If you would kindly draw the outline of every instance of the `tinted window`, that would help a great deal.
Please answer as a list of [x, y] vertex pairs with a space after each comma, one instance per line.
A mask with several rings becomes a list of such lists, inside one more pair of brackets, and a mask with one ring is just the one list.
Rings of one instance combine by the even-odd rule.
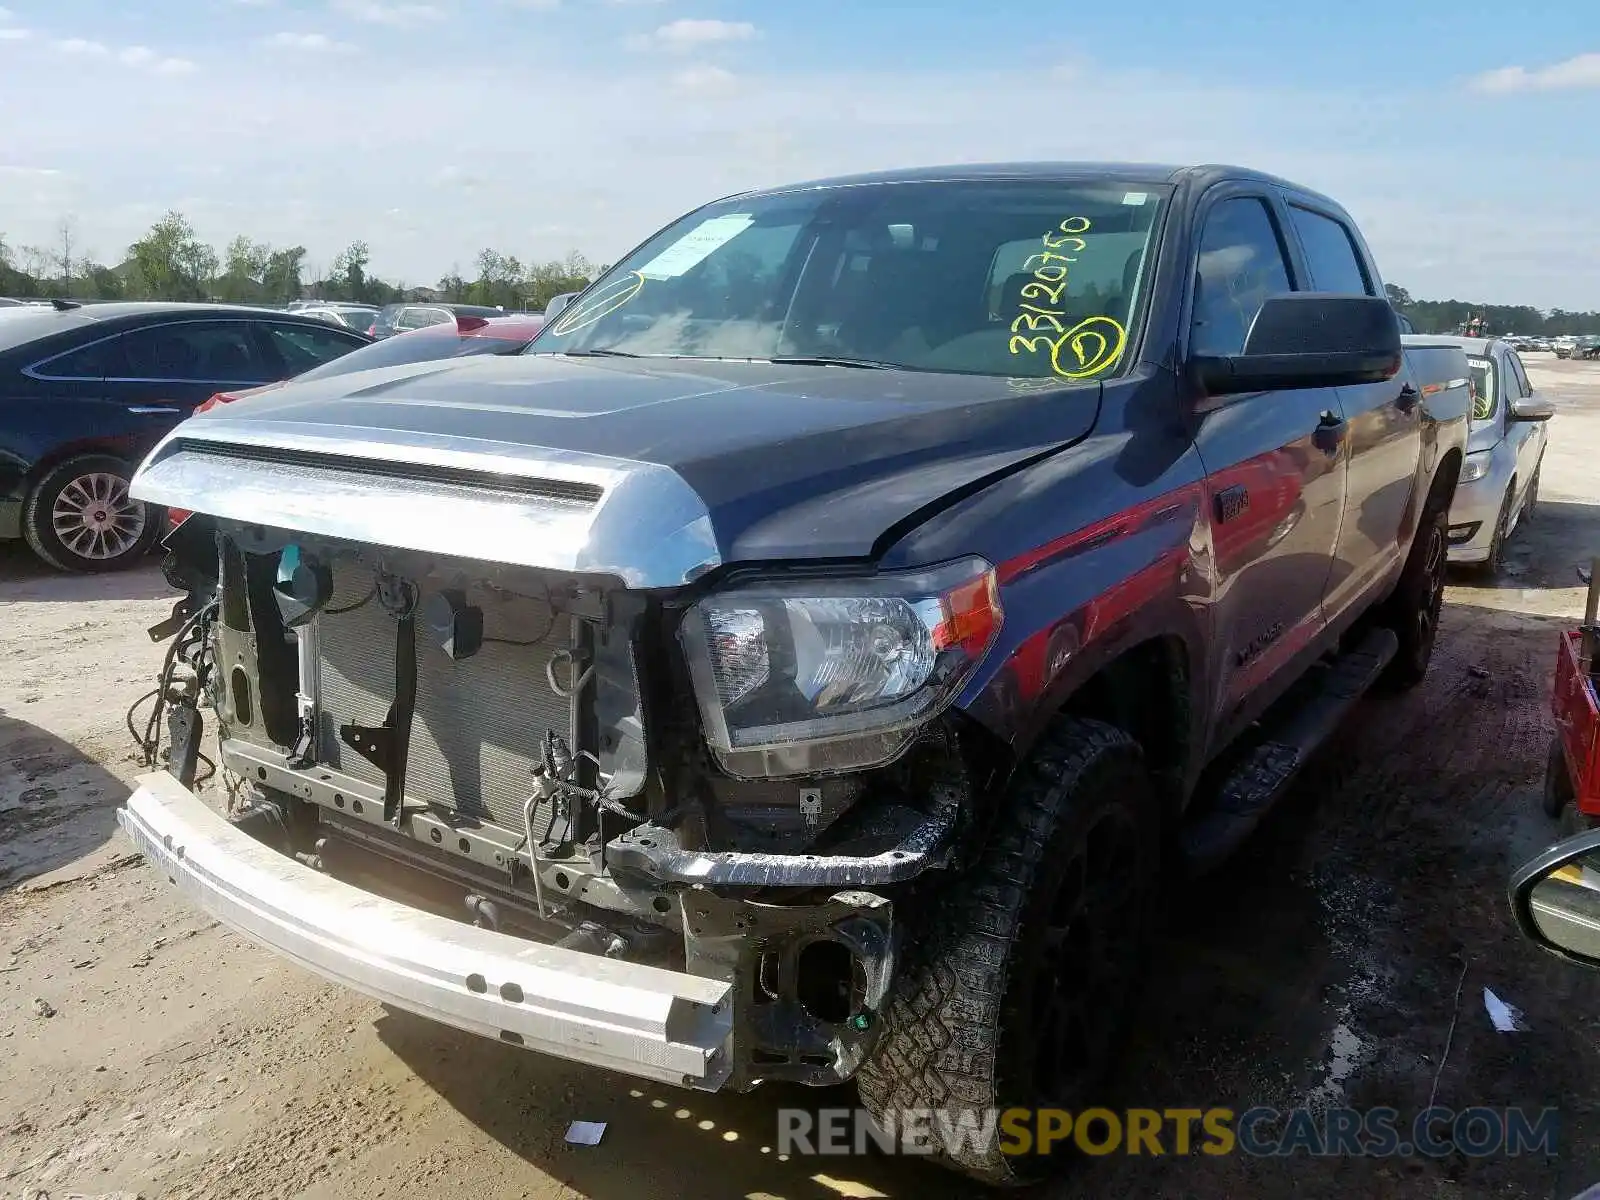
[[1508, 352], [1506, 356], [1511, 368], [1511, 373], [1516, 385], [1516, 391], [1519, 396], [1524, 397], [1530, 396], [1533, 390], [1524, 370], [1518, 354], [1514, 352]]
[[48, 360], [37, 367], [37, 373], [43, 376], [68, 379], [103, 379], [117, 359], [114, 352], [115, 340], [108, 340], [94, 343]]
[[1372, 294], [1371, 288], [1349, 232], [1341, 222], [1303, 208], [1290, 206], [1290, 214], [1306, 254], [1311, 277], [1311, 287], [1318, 291], [1351, 294]]
[[1190, 353], [1209, 357], [1241, 354], [1250, 328], [1265, 299], [1291, 291], [1291, 282], [1276, 224], [1264, 202], [1255, 198], [1237, 198], [1220, 202], [1208, 215], [1199, 251]]
[[364, 370], [456, 357], [486, 354], [510, 354], [519, 351], [526, 343], [521, 339], [512, 340], [483, 336], [461, 337], [451, 327], [392, 337], [360, 348], [332, 362], [305, 373], [301, 379], [319, 379]]
[[1167, 196], [1165, 187], [1089, 181], [1017, 180], [828, 187], [737, 198], [712, 204], [667, 227], [597, 281], [544, 328], [528, 352], [580, 353], [604, 350], [670, 357], [843, 359], [918, 370], [1058, 381], [1099, 377], [1120, 367], [1136, 338], [1134, 292]]
[[216, 383], [265, 382], [273, 376], [265, 368], [251, 336], [249, 322], [242, 321], [210, 323], [194, 322], [157, 326], [128, 333], [115, 342], [119, 362], [107, 366], [109, 377], [140, 380], [187, 380]]
[[299, 325], [267, 325], [270, 344], [282, 360], [284, 367], [291, 377], [343, 356], [356, 348], [356, 343], [348, 336], [335, 331]]

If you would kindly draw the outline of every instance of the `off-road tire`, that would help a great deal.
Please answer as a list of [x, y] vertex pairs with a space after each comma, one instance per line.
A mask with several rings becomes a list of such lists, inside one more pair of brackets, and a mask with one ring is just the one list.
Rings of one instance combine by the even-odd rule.
[[1386, 690], [1401, 691], [1416, 687], [1425, 677], [1436, 642], [1441, 613], [1448, 551], [1448, 513], [1446, 505], [1432, 500], [1422, 516], [1400, 579], [1382, 617], [1382, 624], [1396, 633], [1400, 646], [1379, 681]]
[[1566, 762], [1562, 740], [1559, 734], [1552, 738], [1549, 749], [1541, 805], [1545, 814], [1552, 819], [1560, 818], [1567, 805], [1576, 801]]
[[60, 571], [81, 574], [111, 572], [130, 568], [142, 562], [162, 531], [163, 511], [141, 504], [144, 524], [137, 538], [122, 552], [108, 558], [92, 558], [79, 554], [64, 543], [53, 525], [52, 514], [59, 496], [76, 480], [90, 476], [115, 476], [126, 483], [132, 473], [127, 463], [110, 455], [88, 454], [69, 459], [49, 469], [38, 481], [27, 496], [22, 513], [22, 533], [32, 552], [48, 565]]
[[[882, 1129], [897, 1128], [894, 1114], [935, 1110], [1004, 1110], [1013, 1106], [1077, 1109], [1104, 1101], [1095, 1093], [1123, 1040], [1150, 942], [1158, 896], [1161, 825], [1159, 804], [1140, 748], [1125, 732], [1096, 721], [1061, 717], [999, 800], [1004, 807], [976, 863], [928, 896], [908, 922], [908, 948], [885, 1012], [880, 1042], [855, 1078], [863, 1105]], [[1083, 1006], [1100, 1025], [1085, 1035], [1091, 1062], [1070, 1094], [1043, 1094], [1032, 1072], [1050, 1043], [1036, 987], [1058, 1002], [1072, 993], [1060, 985], [1064, 963], [1076, 981], [1100, 984], [1096, 1000]], [[1064, 933], [1119, 952], [1106, 978], [1096, 980], [1091, 968], [1106, 965], [1093, 955], [1062, 951], [1052, 960], [1048, 939], [1056, 906], [1074, 894], [1072, 882], [1095, 879], [1097, 867], [1118, 882], [1116, 899], [1100, 909], [1124, 935], [1113, 938], [1091, 922], [1069, 923]], [[937, 1148], [932, 1160], [992, 1186], [1020, 1186], [1039, 1180], [1066, 1158], [1063, 1142], [1050, 1157], [1006, 1155], [997, 1135], [987, 1145]]]

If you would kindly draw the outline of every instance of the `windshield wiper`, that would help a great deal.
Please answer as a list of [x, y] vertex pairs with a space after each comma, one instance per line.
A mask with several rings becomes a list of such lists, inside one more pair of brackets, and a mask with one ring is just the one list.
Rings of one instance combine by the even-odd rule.
[[638, 354], [614, 349], [599, 348], [583, 350], [556, 352], [564, 356], [577, 357], [606, 357], [637, 358], [644, 357]]
[[770, 358], [768, 362], [780, 365], [797, 365], [838, 366], [878, 370], [900, 370], [907, 369], [901, 364], [858, 358], [831, 356], [782, 356]]

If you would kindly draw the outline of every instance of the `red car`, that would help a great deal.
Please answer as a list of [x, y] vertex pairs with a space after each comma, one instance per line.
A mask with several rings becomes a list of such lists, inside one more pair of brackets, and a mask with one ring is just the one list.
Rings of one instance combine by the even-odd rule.
[[[326, 378], [361, 371], [427, 361], [486, 354], [510, 355], [521, 352], [546, 323], [542, 315], [514, 315], [493, 318], [458, 314], [453, 324], [448, 322], [408, 331], [362, 347], [295, 377], [295, 381]], [[193, 409], [196, 416], [219, 406], [280, 387], [283, 383], [276, 383], [235, 391], [218, 392]], [[175, 526], [191, 514], [183, 510], [169, 510], [169, 525]]]

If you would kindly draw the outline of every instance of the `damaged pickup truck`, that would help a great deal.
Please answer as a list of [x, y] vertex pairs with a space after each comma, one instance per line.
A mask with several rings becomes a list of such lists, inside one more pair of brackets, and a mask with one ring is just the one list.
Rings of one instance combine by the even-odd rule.
[[[880, 1130], [913, 1111], [1093, 1103], [1132, 1008], [1162, 880], [1214, 865], [1249, 834], [1339, 718], [1371, 685], [1414, 686], [1426, 671], [1441, 610], [1447, 513], [1466, 441], [1469, 372], [1459, 349], [1403, 345], [1371, 254], [1342, 208], [1289, 182], [1234, 168], [1023, 165], [912, 171], [804, 184], [712, 202], [653, 236], [566, 306], [521, 355], [398, 366], [287, 386], [185, 421], [140, 466], [134, 496], [193, 513], [168, 536], [167, 576], [187, 592], [172, 619], [162, 698], [172, 729], [169, 769], [143, 776], [120, 820], [150, 860], [205, 910], [290, 959], [384, 1002], [510, 1044], [692, 1089], [853, 1080]], [[981, 1138], [937, 1148], [943, 1162], [991, 1183], [1023, 1183], [1051, 1166]], [[222, 768], [248, 791], [225, 818], [193, 792], [202, 712], [217, 722]]]

